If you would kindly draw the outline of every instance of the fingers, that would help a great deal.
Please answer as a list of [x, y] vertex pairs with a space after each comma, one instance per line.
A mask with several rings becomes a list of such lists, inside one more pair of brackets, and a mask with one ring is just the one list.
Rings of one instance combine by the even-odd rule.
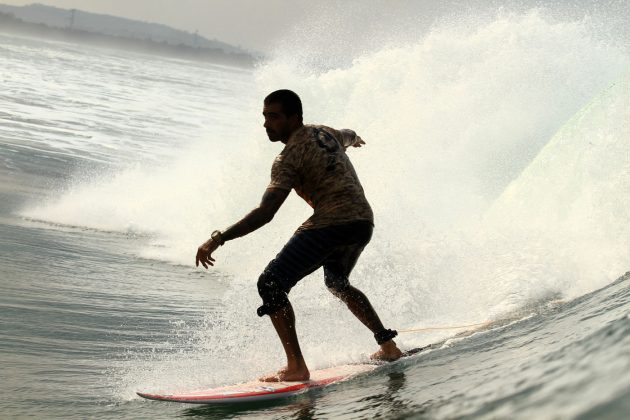
[[196, 255], [195, 264], [197, 268], [200, 262], [203, 267], [207, 269], [209, 265], [213, 267], [215, 260], [211, 255], [212, 251], [213, 252], [218, 248], [218, 244], [211, 239], [210, 239], [198, 248], [198, 250]]
[[214, 265], [211, 261], [206, 258], [202, 258], [200, 261], [204, 268], [208, 269], [208, 265], [212, 266]]
[[210, 254], [210, 253], [205, 250], [201, 248], [199, 248], [196, 257], [195, 263], [196, 267], [198, 267], [200, 262], [201, 263], [203, 267], [207, 269], [208, 265], [213, 266], [213, 262], [215, 262], [215, 260]]

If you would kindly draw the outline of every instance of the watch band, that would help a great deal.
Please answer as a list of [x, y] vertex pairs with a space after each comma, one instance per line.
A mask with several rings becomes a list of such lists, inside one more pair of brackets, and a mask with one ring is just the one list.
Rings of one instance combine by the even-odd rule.
[[218, 230], [214, 230], [211, 235], [211, 239], [217, 242], [221, 246], [223, 246], [225, 242], [223, 239], [222, 234], [222, 232]]

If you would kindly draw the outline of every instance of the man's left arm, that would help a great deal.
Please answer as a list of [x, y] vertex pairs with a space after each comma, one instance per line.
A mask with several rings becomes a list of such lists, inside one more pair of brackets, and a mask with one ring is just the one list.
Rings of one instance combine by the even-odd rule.
[[356, 147], [360, 147], [366, 143], [352, 130], [348, 129], [342, 129], [338, 131], [339, 133], [340, 139], [345, 151], [349, 146]]
[[214, 259], [210, 254], [226, 242], [246, 235], [256, 230], [271, 221], [290, 193], [290, 189], [274, 188], [267, 188], [259, 206], [253, 210], [237, 223], [233, 225], [223, 232], [214, 233], [212, 237], [198, 248], [196, 259], [196, 267], [200, 263], [207, 269], [208, 265], [213, 266]]

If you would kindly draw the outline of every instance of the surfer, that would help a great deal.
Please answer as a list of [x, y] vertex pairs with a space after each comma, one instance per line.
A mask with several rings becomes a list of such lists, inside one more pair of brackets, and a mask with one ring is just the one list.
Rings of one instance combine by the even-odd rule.
[[324, 126], [303, 124], [301, 99], [291, 90], [278, 90], [265, 97], [263, 109], [264, 125], [269, 141], [282, 142], [285, 146], [272, 165], [271, 181], [264, 194], [260, 205], [235, 224], [224, 231], [213, 231], [210, 239], [199, 247], [196, 256], [196, 267], [200, 263], [207, 269], [215, 260], [211, 254], [226, 242], [249, 234], [272, 220], [292, 189], [314, 209], [313, 215], [303, 223], [276, 257], [265, 268], [256, 285], [263, 302], [257, 311], [259, 316], [269, 315], [286, 353], [287, 366], [274, 374], [260, 379], [266, 381], [292, 381], [309, 380], [310, 374], [297, 340], [294, 311], [288, 299], [288, 293], [297, 282], [320, 267], [324, 269], [325, 284], [332, 293], [346, 304], [350, 310], [373, 334], [381, 348], [371, 357], [382, 360], [395, 360], [403, 355], [392, 339], [398, 334], [395, 330], [386, 329], [366, 296], [349, 282], [348, 278], [362, 251], [371, 239], [373, 228], [373, 214], [354, 169], [346, 153], [348, 147], [360, 147], [366, 143], [352, 130], [337, 130]]

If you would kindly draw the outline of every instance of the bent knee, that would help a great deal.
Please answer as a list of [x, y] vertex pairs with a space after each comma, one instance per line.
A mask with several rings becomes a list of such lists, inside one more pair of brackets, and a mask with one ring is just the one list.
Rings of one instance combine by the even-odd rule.
[[258, 316], [271, 315], [289, 304], [287, 293], [283, 288], [279, 279], [274, 273], [269, 270], [265, 270], [258, 280], [257, 284], [258, 292], [263, 301], [263, 305], [257, 309]]
[[344, 300], [347, 294], [347, 287], [346, 289], [330, 288], [329, 286], [328, 291], [331, 293], [337, 298]]
[[331, 293], [336, 297], [340, 298], [346, 293], [350, 286], [348, 278], [344, 276], [336, 276], [326, 272], [325, 281], [326, 286]]

